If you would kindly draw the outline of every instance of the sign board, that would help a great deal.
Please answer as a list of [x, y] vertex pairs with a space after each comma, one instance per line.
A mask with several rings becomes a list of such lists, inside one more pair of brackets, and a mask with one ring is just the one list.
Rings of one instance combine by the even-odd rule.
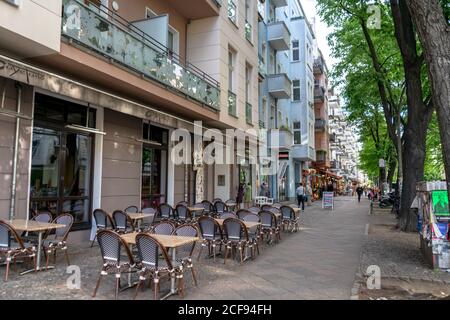
[[331, 208], [333, 211], [334, 209], [334, 193], [332, 192], [323, 192], [322, 195], [322, 209], [327, 208]]
[[447, 191], [445, 190], [436, 190], [431, 192], [432, 200], [432, 207], [434, 215], [438, 218], [441, 217], [450, 217], [450, 213], [448, 199]]

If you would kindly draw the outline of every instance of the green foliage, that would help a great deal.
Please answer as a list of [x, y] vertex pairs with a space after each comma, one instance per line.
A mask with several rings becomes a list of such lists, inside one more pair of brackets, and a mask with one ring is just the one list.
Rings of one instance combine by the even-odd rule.
[[438, 124], [436, 114], [434, 113], [428, 129], [427, 142], [427, 151], [425, 165], [425, 179], [428, 181], [445, 179], [445, 175], [442, 150], [442, 146], [440, 140]]

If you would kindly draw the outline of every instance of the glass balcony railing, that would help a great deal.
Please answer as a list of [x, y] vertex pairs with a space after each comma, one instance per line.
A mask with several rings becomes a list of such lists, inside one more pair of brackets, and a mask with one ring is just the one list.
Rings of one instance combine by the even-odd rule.
[[87, 6], [83, 2], [76, 0], [63, 0], [62, 33], [63, 37], [75, 42], [120, 64], [132, 71], [175, 89], [193, 99], [217, 110], [220, 110], [220, 90], [219, 83], [202, 71], [189, 63], [182, 64], [177, 55], [147, 34], [116, 14], [111, 12], [105, 7], [95, 10]]
[[252, 124], [252, 106], [251, 104], [247, 102], [246, 105], [246, 121], [248, 124]]
[[234, 2], [234, 0], [228, 0], [228, 18], [235, 24], [237, 24], [237, 14], [236, 5]]
[[252, 26], [246, 19], [245, 24], [245, 33], [246, 39], [250, 42], [252, 42]]
[[228, 113], [231, 115], [236, 117], [237, 115], [237, 111], [236, 107], [237, 103], [237, 99], [235, 94], [233, 92], [229, 91], [228, 94]]

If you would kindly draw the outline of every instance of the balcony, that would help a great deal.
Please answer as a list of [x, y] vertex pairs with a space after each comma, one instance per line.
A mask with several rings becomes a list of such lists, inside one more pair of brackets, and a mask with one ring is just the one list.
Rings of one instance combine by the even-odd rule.
[[319, 118], [315, 120], [315, 130], [318, 131], [324, 131], [326, 126], [326, 120], [324, 119]]
[[182, 0], [165, 0], [168, 6], [175, 9], [178, 12], [182, 13], [184, 17], [194, 20], [197, 19], [201, 19], [215, 16], [219, 16], [220, 12], [220, 8], [222, 5], [222, 0], [188, 0], [190, 1]]
[[319, 75], [324, 74], [324, 62], [322, 58], [320, 57], [321, 58], [316, 58], [314, 61], [313, 69], [314, 75]]
[[282, 7], [287, 6], [287, 0], [272, 0], [271, 3], [272, 5], [273, 3], [274, 7]]
[[[181, 64], [179, 57], [143, 31], [117, 15], [107, 11], [108, 9], [102, 7], [102, 13], [97, 12], [76, 0], [63, 0], [63, 12], [61, 33], [69, 42], [77, 44], [96, 55], [100, 54], [111, 61], [121, 65], [131, 72], [148, 79], [153, 80], [216, 110], [220, 110], [220, 90], [219, 83], [199, 69], [188, 63], [185, 65]], [[74, 23], [72, 15], [79, 17]]]
[[231, 115], [235, 117], [237, 117], [237, 108], [236, 110], [237, 101], [236, 94], [230, 91], [228, 91], [228, 111], [229, 115]]
[[236, 25], [237, 25], [237, 12], [236, 5], [234, 2], [234, 0], [228, 0], [228, 4], [227, 13], [229, 19]]
[[325, 95], [326, 91], [324, 87], [322, 85], [318, 84], [316, 84], [314, 88], [314, 102], [317, 103], [323, 103], [325, 100]]
[[268, 35], [268, 41], [271, 47], [275, 50], [282, 51], [290, 49], [290, 33], [286, 25], [283, 21], [277, 21], [279, 22], [274, 22], [267, 25]]
[[251, 43], [252, 43], [252, 26], [246, 19], [245, 24], [245, 36], [247, 40]]
[[252, 124], [252, 115], [253, 111], [252, 106], [250, 103], [246, 102], [246, 110], [245, 108], [246, 114], [246, 120], [247, 124]]
[[259, 128], [261, 129], [265, 129], [266, 128], [266, 124], [265, 121], [259, 120]]
[[269, 137], [268, 135], [269, 143], [269, 147], [273, 149], [286, 150], [290, 150], [294, 144], [294, 138], [292, 132], [286, 129], [282, 128], [280, 129], [271, 129], [269, 132]]
[[268, 91], [271, 96], [278, 99], [290, 99], [292, 91], [292, 85], [291, 81], [287, 75], [288, 74], [282, 73], [281, 74], [277, 74], [267, 75], [268, 85]]

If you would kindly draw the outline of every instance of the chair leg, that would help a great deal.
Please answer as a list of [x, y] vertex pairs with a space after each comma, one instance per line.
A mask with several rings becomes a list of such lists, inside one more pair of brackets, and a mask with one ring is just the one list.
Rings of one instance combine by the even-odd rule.
[[193, 279], [194, 285], [197, 286], [197, 281], [194, 269], [195, 268], [191, 265], [190, 267]]
[[95, 297], [100, 284], [102, 278], [102, 274], [100, 274], [95, 288], [93, 293], [92, 297]]
[[212, 244], [213, 252], [213, 260], [215, 263], [216, 259], [216, 244], [214, 243]]
[[116, 278], [115, 291], [115, 300], [119, 299], [118, 298], [119, 289], [120, 285], [120, 273], [118, 274], [116, 274]]
[[8, 280], [9, 271], [10, 263], [10, 256], [8, 253], [6, 261], [6, 266], [5, 281], [6, 283]]
[[224, 260], [224, 264], [226, 264], [226, 261], [228, 253], [228, 245], [225, 245]]
[[67, 247], [64, 251], [65, 256], [67, 263], [68, 266], [70, 266], [70, 262], [69, 257], [67, 250]]
[[181, 274], [177, 276], [178, 278], [178, 293], [181, 298], [184, 298], [184, 289], [185, 291], [184, 284], [184, 279], [183, 274]]
[[156, 277], [155, 276], [154, 283], [154, 299], [155, 301], [158, 300], [159, 288], [159, 279]]
[[139, 280], [138, 284], [137, 284], [135, 293], [134, 298], [134, 300], [137, 298], [139, 291], [140, 288], [143, 281], [144, 280]]
[[203, 247], [203, 243], [200, 247], [199, 253], [197, 259], [198, 262], [200, 259], [201, 254], [204, 246]]
[[91, 247], [92, 248], [97, 237], [97, 236], [96, 234], [93, 240], [92, 240], [90, 248]]
[[49, 251], [47, 255], [46, 262], [46, 271], [48, 268], [49, 262], [51, 251]]

